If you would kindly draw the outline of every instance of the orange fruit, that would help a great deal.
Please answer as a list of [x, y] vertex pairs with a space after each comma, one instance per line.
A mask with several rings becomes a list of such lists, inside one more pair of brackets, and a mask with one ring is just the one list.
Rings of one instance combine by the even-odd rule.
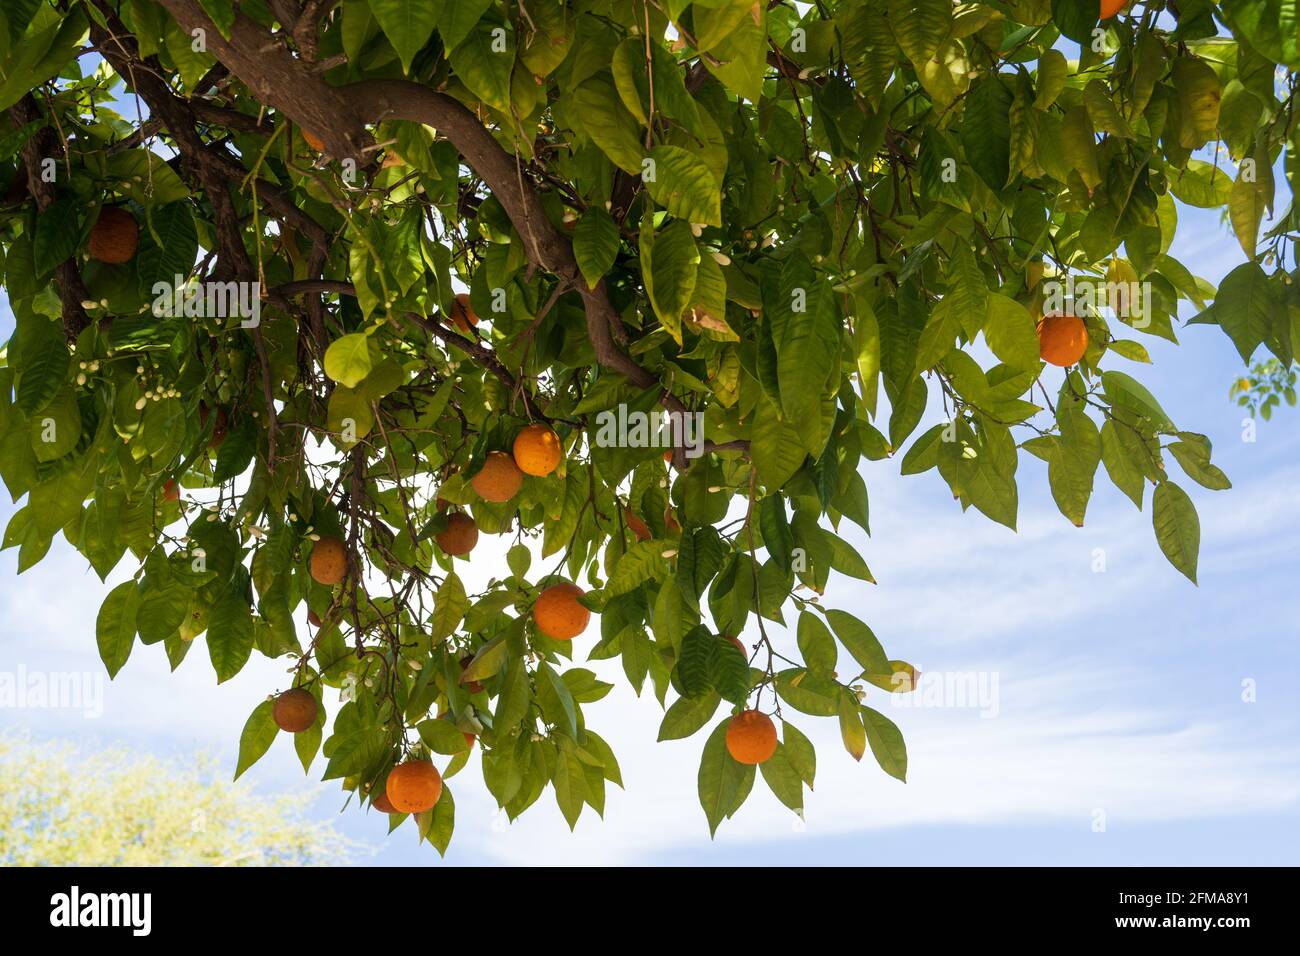
[[1044, 316], [1037, 325], [1041, 358], [1050, 364], [1062, 367], [1066, 367], [1076, 364], [1085, 353], [1088, 343], [1087, 331], [1083, 320], [1079, 316], [1055, 314]]
[[726, 639], [731, 643], [748, 659], [749, 652], [743, 643], [737, 636], [727, 636]]
[[316, 700], [310, 692], [300, 688], [294, 688], [277, 695], [273, 703], [272, 716], [275, 723], [281, 730], [297, 734], [310, 728], [315, 724], [318, 709]]
[[172, 479], [168, 479], [163, 486], [163, 496], [164, 500], [173, 501], [179, 500], [180, 494], [180, 489], [176, 482]]
[[563, 449], [558, 435], [550, 427], [540, 423], [534, 423], [527, 426], [518, 433], [513, 444], [513, 458], [520, 470], [529, 475], [540, 477], [545, 477], [554, 471], [563, 457]]
[[462, 333], [471, 334], [471, 329], [479, 324], [480, 318], [474, 311], [471, 304], [469, 294], [461, 293], [456, 296], [450, 311], [451, 317], [455, 325]]
[[629, 508], [624, 509], [624, 517], [628, 527], [634, 534], [638, 541], [644, 541], [652, 538], [652, 533], [647, 524]]
[[397, 812], [395, 807], [393, 806], [386, 793], [381, 791], [372, 801], [372, 806], [383, 813], [390, 814]]
[[303, 138], [310, 147], [317, 152], [323, 152], [325, 149], [325, 143], [317, 136], [311, 132], [305, 129], [301, 129]]
[[341, 582], [345, 576], [347, 565], [345, 545], [341, 539], [331, 536], [319, 538], [313, 547], [310, 558], [310, 572], [313, 579], [323, 585], [332, 586]]
[[777, 735], [775, 727], [770, 717], [756, 710], [747, 710], [733, 717], [728, 725], [725, 736], [726, 747], [733, 759], [742, 764], [755, 765], [763, 763], [775, 753], [777, 746]]
[[665, 462], [671, 462], [673, 453], [672, 450], [667, 450], [663, 452], [662, 457]]
[[437, 803], [442, 791], [442, 781], [439, 773], [429, 760], [410, 760], [394, 767], [388, 777], [385, 790], [386, 797], [398, 813], [418, 813], [427, 811]]
[[1123, 9], [1129, 0], [1101, 0], [1100, 9], [1100, 18], [1104, 20], [1113, 17]]
[[582, 589], [572, 583], [561, 583], [547, 588], [541, 592], [534, 605], [533, 617], [539, 632], [555, 640], [570, 640], [583, 632], [588, 625], [591, 612], [577, 600], [584, 594]]
[[457, 512], [449, 515], [446, 528], [435, 535], [436, 544], [448, 555], [462, 557], [469, 554], [476, 545], [479, 535], [477, 525], [468, 514]]
[[128, 262], [133, 258], [138, 248], [139, 228], [133, 216], [124, 209], [116, 207], [105, 207], [101, 211], [91, 231], [89, 239], [89, 251], [92, 258], [110, 264], [120, 264]]
[[511, 456], [503, 452], [495, 451], [487, 454], [484, 464], [471, 480], [471, 487], [485, 501], [499, 503], [508, 501], [519, 491], [523, 480], [523, 474]]
[[458, 661], [462, 671], [461, 683], [472, 693], [478, 693], [482, 691], [483, 687], [482, 683], [476, 680], [466, 680], [464, 676], [465, 671], [473, 660], [473, 655], [467, 655]]

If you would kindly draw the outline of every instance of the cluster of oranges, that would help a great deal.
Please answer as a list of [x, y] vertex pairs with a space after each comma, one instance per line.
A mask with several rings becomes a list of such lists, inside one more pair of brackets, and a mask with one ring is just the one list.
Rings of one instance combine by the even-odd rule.
[[[471, 487], [483, 501], [502, 504], [512, 499], [520, 490], [525, 475], [544, 477], [555, 471], [563, 457], [562, 443], [556, 432], [544, 423], [533, 423], [523, 428], [516, 436], [510, 454], [500, 451], [489, 452], [482, 466], [470, 481]], [[445, 527], [435, 535], [435, 541], [445, 554], [457, 557], [466, 557], [477, 544], [479, 532], [476, 523], [465, 512], [454, 512], [448, 516]], [[437, 505], [439, 511], [446, 511], [449, 503], [439, 498]]]

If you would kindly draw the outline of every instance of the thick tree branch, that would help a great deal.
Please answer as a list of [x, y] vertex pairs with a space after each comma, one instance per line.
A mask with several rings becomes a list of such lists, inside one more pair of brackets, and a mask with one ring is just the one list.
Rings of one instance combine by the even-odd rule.
[[[44, 160], [61, 156], [62, 148], [50, 128], [46, 126], [37, 131], [21, 148], [20, 153], [28, 189], [36, 202], [38, 214], [43, 213], [56, 199], [54, 184], [44, 181], [42, 165]], [[82, 303], [90, 298], [75, 260], [71, 258], [55, 266], [54, 277], [60, 298], [62, 322], [66, 336], [72, 342], [91, 322]], [[8, 109], [16, 128], [41, 119], [41, 112], [29, 93]]]
[[[663, 388], [656, 375], [642, 367], [616, 345], [612, 330], [621, 320], [611, 305], [603, 281], [591, 289], [581, 280], [570, 241], [548, 220], [538, 194], [525, 179], [517, 158], [510, 156], [477, 117], [454, 98], [411, 81], [370, 80], [335, 88], [273, 41], [270, 34], [243, 15], [236, 16], [227, 41], [214, 27], [197, 0], [159, 0], [185, 30], [204, 29], [210, 52], [261, 99], [319, 137], [334, 157], [358, 159], [375, 148], [365, 125], [387, 119], [402, 119], [429, 125], [447, 138], [498, 199], [523, 240], [530, 262], [572, 283], [584, 301], [587, 331], [599, 364], [623, 375], [638, 388]], [[671, 412], [687, 412], [682, 403], [664, 388], [661, 403]]]

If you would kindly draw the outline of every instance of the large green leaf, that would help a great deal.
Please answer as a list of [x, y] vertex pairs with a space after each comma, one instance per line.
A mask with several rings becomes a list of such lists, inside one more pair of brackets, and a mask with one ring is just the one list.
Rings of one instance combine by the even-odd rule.
[[662, 145], [651, 148], [649, 157], [654, 165], [642, 176], [652, 197], [672, 215], [689, 222], [717, 226], [721, 226], [721, 205], [720, 186], [706, 163], [686, 150], [675, 146]]
[[[426, 43], [438, 21], [440, 3], [435, 0], [369, 0], [370, 10], [397, 52], [404, 72], [409, 73], [411, 63], [415, 55]], [[452, 4], [451, 7], [471, 7], [475, 5], [471, 0], [465, 2]]]
[[1157, 542], [1170, 563], [1193, 582], [1197, 584], [1197, 569], [1200, 539], [1199, 519], [1194, 505], [1184, 490], [1173, 482], [1166, 480], [1157, 485], [1153, 499], [1153, 521]]

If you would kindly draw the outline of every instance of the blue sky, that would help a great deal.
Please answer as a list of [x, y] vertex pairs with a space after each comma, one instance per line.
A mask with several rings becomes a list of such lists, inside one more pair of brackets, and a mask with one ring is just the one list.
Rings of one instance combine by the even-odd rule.
[[[587, 664], [618, 687], [608, 698], [586, 708], [588, 723], [611, 743], [622, 764], [627, 791], [610, 788], [604, 822], [587, 810], [571, 835], [549, 792], [519, 821], [507, 827], [482, 785], [478, 757], [450, 783], [457, 801], [457, 831], [446, 861], [463, 865], [526, 864], [1295, 864], [1300, 861], [1300, 655], [1299, 644], [1300, 411], [1283, 411], [1245, 442], [1242, 413], [1226, 396], [1242, 365], [1228, 338], [1214, 326], [1180, 329], [1180, 348], [1139, 334], [1156, 364], [1137, 370], [1181, 428], [1206, 434], [1235, 488], [1212, 494], [1184, 480], [1203, 522], [1199, 589], [1167, 565], [1153, 541], [1149, 497], [1141, 514], [1100, 473], [1085, 527], [1077, 530], [1058, 513], [1047, 491], [1045, 466], [1026, 455], [1020, 464], [1020, 532], [1013, 534], [972, 511], [964, 516], [936, 473], [900, 479], [897, 459], [867, 465], [873, 536], [848, 531], [880, 582], [874, 587], [833, 574], [826, 603], [848, 609], [870, 623], [892, 656], [910, 660], [928, 676], [983, 681], [987, 706], [892, 706], [880, 693], [873, 702], [898, 723], [909, 741], [910, 773], [906, 786], [843, 753], [835, 723], [788, 713], [819, 747], [818, 784], [799, 822], [759, 784], [744, 809], [711, 840], [694, 789], [702, 738], [656, 745], [659, 705], [627, 691], [618, 665]], [[198, 750], [215, 754], [233, 771], [239, 733], [251, 708], [285, 682], [284, 665], [259, 658], [220, 689], [201, 647], [172, 675], [159, 648], [139, 648], [114, 682], [104, 681], [104, 714], [89, 720], [76, 711], [0, 708], [0, 728], [77, 740], [90, 749], [111, 742], [185, 760]], [[103, 672], [94, 641], [95, 612], [108, 588], [134, 570], [123, 564], [104, 585], [60, 539], [44, 562], [17, 578], [15, 550], [0, 552], [0, 671]], [[261, 792], [298, 792], [311, 813], [371, 847], [370, 863], [437, 864], [437, 854], [417, 844], [410, 824], [386, 838], [386, 818], [347, 810], [337, 788], [303, 777], [289, 740], [281, 738], [248, 776]], [[1181, 207], [1173, 254], [1215, 284], [1243, 255], [1217, 213]], [[0, 296], [0, 338], [12, 332], [12, 315]], [[485, 580], [494, 568], [476, 553], [475, 576]], [[1254, 687], [1254, 702], [1243, 701], [1243, 681]], [[1105, 572], [1094, 571], [1098, 549], [1105, 553]], [[0, 524], [15, 511], [5, 495]], [[1133, 372], [1113, 354], [1105, 365]]]

